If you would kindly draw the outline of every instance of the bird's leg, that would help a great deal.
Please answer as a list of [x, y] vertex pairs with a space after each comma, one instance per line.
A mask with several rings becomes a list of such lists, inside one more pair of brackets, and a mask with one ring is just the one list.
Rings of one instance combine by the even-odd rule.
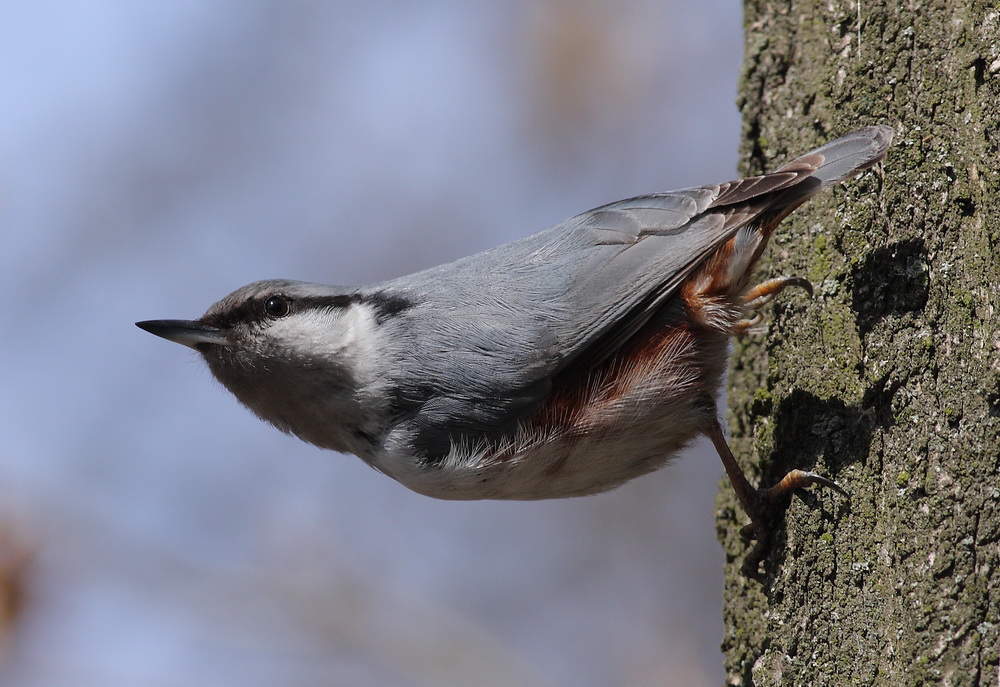
[[733, 334], [740, 335], [744, 334], [763, 319], [761, 314], [757, 311], [772, 300], [786, 288], [790, 286], [800, 287], [807, 291], [809, 295], [813, 296], [813, 287], [809, 281], [801, 277], [776, 277], [765, 281], [752, 288], [743, 296], [742, 303], [743, 307], [753, 312], [752, 316], [737, 323], [733, 328]]
[[741, 537], [755, 541], [754, 547], [747, 556], [741, 569], [742, 574], [763, 583], [764, 577], [760, 570], [760, 564], [769, 554], [773, 544], [774, 531], [783, 523], [785, 513], [790, 503], [791, 493], [796, 489], [806, 487], [814, 484], [831, 488], [849, 498], [847, 492], [832, 480], [812, 472], [793, 470], [789, 472], [773, 487], [766, 489], [754, 489], [746, 478], [729, 447], [719, 422], [715, 421], [706, 433], [713, 443], [721, 459], [738, 499], [752, 522], [740, 530]]

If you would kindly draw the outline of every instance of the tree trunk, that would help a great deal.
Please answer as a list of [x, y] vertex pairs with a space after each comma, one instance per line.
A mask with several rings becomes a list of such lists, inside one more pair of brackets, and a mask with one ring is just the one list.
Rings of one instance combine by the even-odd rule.
[[812, 468], [834, 479], [853, 495], [850, 501], [829, 490], [803, 492], [792, 500], [786, 526], [765, 566], [765, 586], [739, 576], [739, 566], [750, 547], [737, 534], [746, 520], [728, 486], [719, 495], [718, 526], [727, 556], [724, 648], [728, 681], [740, 685], [997, 685], [1000, 658], [1000, 266], [996, 249], [1000, 238], [1000, 10], [984, 0], [746, 0], [747, 43], [740, 102], [744, 117], [744, 173], [758, 173], [856, 127], [885, 122], [898, 132], [883, 166], [816, 198], [787, 219], [774, 237], [760, 277], [791, 273], [809, 278], [816, 296], [787, 292], [766, 313], [766, 333], [736, 341], [731, 372], [729, 423], [733, 449], [752, 480], [769, 486], [793, 467]]

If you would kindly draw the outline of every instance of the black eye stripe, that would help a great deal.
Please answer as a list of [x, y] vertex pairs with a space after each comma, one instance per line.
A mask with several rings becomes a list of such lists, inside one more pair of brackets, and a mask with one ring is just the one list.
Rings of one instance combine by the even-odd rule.
[[[379, 323], [398, 315], [417, 305], [414, 300], [391, 292], [376, 291], [364, 294], [354, 293], [323, 296], [303, 295], [292, 297], [279, 292], [259, 293], [226, 310], [200, 320], [204, 324], [224, 328], [261, 321], [265, 322], [283, 317], [294, 311], [299, 312], [324, 309], [345, 309], [356, 304], [363, 304], [372, 307], [376, 319]], [[280, 307], [283, 301], [285, 308]]]
[[408, 298], [395, 294], [384, 292], [373, 292], [365, 294], [347, 294], [331, 296], [309, 296], [296, 300], [296, 307], [304, 309], [315, 308], [325, 308], [342, 309], [358, 303], [370, 306], [374, 311], [376, 319], [380, 322], [399, 314], [415, 306], [416, 302]]
[[325, 308], [332, 309], [344, 309], [359, 301], [359, 299], [350, 295], [339, 295], [337, 296], [308, 296], [295, 300], [304, 309], [321, 309]]

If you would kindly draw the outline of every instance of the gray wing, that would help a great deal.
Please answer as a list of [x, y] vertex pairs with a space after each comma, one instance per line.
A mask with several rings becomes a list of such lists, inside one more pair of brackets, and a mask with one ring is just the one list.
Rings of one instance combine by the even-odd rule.
[[609, 205], [573, 218], [533, 236], [451, 263], [373, 287], [385, 293], [402, 297], [415, 304], [390, 322], [392, 342], [405, 342], [390, 355], [394, 392], [390, 412], [407, 442], [419, 448], [430, 461], [446, 457], [453, 442], [476, 442], [508, 436], [527, 420], [549, 393], [553, 376], [612, 328], [635, 329], [641, 317], [624, 317], [653, 292], [667, 298], [682, 278], [686, 265], [693, 265], [725, 235], [723, 219], [704, 212], [719, 193], [716, 186], [642, 197]]
[[406, 342], [395, 367], [397, 395], [394, 407], [401, 421], [409, 422], [429, 456], [447, 452], [450, 438], [493, 438], [510, 433], [536, 410], [549, 392], [553, 375], [585, 353], [591, 361], [610, 355], [644, 324], [700, 264], [742, 227], [768, 213], [784, 214], [817, 192], [876, 163], [884, 155], [892, 136], [887, 126], [862, 129], [806, 154], [773, 173], [719, 184], [637, 197], [599, 207], [527, 238], [445, 265], [374, 287], [406, 297], [416, 305], [397, 319], [398, 339]]

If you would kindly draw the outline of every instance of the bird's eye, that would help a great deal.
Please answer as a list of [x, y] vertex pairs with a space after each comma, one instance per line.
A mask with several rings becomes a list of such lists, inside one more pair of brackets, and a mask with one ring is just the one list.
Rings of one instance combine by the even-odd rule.
[[286, 298], [279, 296], [271, 296], [264, 304], [264, 311], [267, 316], [275, 318], [279, 318], [288, 314], [289, 310], [289, 303]]

